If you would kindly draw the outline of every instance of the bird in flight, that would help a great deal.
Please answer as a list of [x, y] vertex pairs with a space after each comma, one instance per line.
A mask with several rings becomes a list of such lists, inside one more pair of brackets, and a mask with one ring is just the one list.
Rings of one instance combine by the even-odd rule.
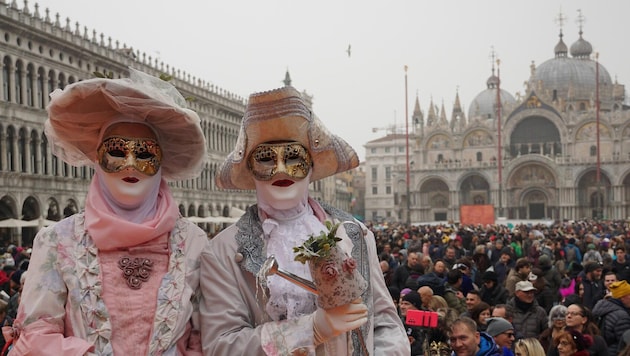
[[346, 51], [349, 58], [350, 56], [351, 58], [351, 45], [349, 44]]

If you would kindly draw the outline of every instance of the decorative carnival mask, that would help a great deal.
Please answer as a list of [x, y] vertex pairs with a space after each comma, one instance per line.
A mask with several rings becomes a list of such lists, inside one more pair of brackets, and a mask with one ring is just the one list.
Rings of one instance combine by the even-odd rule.
[[309, 153], [303, 145], [297, 142], [285, 142], [281, 143], [267, 143], [259, 144], [251, 153], [248, 160], [248, 166], [254, 176], [257, 180], [266, 181], [271, 180], [277, 173], [284, 173], [295, 179], [302, 179], [307, 177], [312, 165], [312, 161]]
[[154, 176], [158, 171], [162, 161], [162, 152], [160, 147], [155, 139], [143, 138], [130, 138], [118, 136], [112, 136], [105, 139], [99, 147], [97, 153], [98, 161], [103, 170], [108, 173], [115, 173], [121, 171], [126, 168], [131, 167], [148, 176]]

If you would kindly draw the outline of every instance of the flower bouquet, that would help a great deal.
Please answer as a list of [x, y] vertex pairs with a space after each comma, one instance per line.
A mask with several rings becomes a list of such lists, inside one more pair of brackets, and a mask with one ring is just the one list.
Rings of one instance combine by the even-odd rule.
[[331, 221], [325, 221], [326, 226], [330, 232], [326, 233], [322, 231], [319, 236], [312, 235], [300, 246], [292, 248], [296, 254], [295, 260], [304, 263], [309, 262], [309, 268], [318, 293], [318, 306], [327, 309], [347, 304], [360, 297], [367, 288], [367, 283], [357, 269], [357, 262], [336, 244], [343, 239], [336, 236], [340, 224], [333, 225]]

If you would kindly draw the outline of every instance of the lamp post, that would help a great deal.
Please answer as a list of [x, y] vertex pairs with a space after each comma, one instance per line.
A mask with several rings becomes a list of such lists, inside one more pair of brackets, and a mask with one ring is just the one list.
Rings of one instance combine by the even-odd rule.
[[596, 203], [597, 215], [596, 217], [598, 220], [603, 218], [603, 196], [601, 190], [601, 171], [600, 148], [600, 108], [599, 85], [599, 64], [598, 60], [599, 54], [598, 52], [595, 53], [596, 75], [596, 98], [595, 102], [596, 120], [596, 163], [597, 161], [596, 170], [597, 201]]
[[408, 108], [408, 102], [407, 85], [407, 72], [408, 66], [406, 65], [404, 66], [405, 76], [405, 120], [406, 134], [405, 132], [406, 140], [406, 211], [406, 218], [407, 224], [411, 225], [410, 202], [410, 175], [409, 144], [409, 131]]

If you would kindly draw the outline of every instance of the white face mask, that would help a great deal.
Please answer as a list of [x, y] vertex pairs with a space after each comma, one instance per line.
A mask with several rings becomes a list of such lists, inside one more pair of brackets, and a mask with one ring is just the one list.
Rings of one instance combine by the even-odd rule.
[[278, 210], [286, 210], [297, 207], [303, 201], [308, 194], [308, 188], [310, 181], [311, 171], [308, 176], [302, 179], [293, 179], [284, 174], [277, 175], [271, 180], [266, 180], [262, 181], [254, 179], [258, 201], [270, 206]]
[[153, 191], [160, 185], [161, 179], [161, 169], [156, 174], [151, 176], [141, 173], [132, 167], [128, 167], [118, 172], [112, 173], [107, 173], [103, 171], [101, 167], [97, 165], [95, 169], [99, 171], [102, 184], [105, 186], [111, 198], [120, 208], [131, 210], [139, 207], [146, 200], [150, 197]]

